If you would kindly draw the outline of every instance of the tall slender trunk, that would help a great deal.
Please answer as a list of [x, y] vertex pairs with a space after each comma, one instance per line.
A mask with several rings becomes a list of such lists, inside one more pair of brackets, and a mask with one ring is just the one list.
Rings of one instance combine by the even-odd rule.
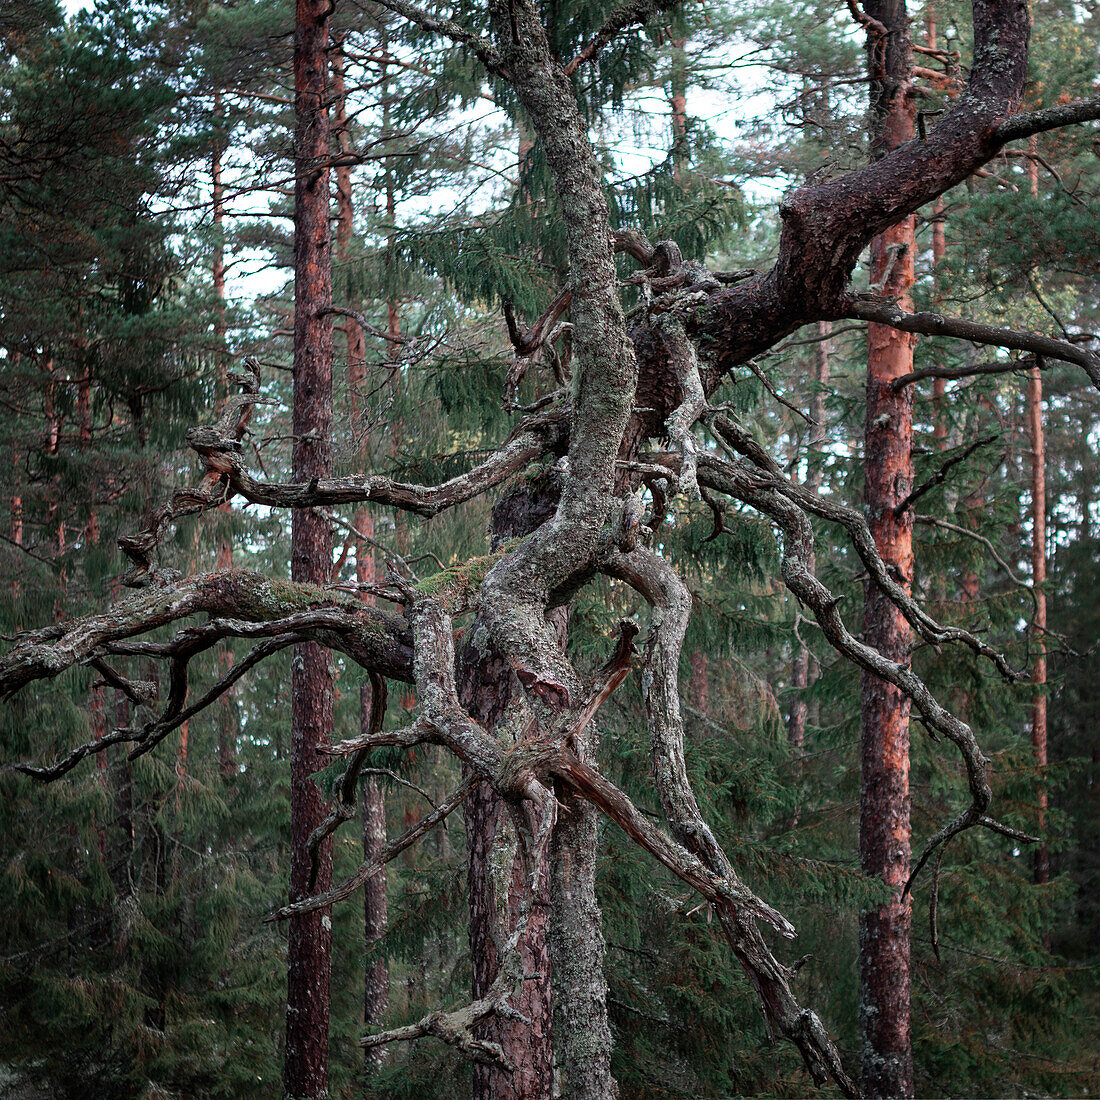
[[[22, 495], [17, 489], [10, 498], [9, 526], [9, 536], [13, 546], [22, 547], [23, 543], [24, 509]], [[20, 485], [20, 457], [18, 447], [13, 443], [12, 452], [12, 484], [16, 486]], [[14, 577], [11, 582], [11, 588], [13, 599], [18, 599], [20, 592], [20, 581]]]
[[[329, 153], [329, 121], [326, 107], [328, 0], [297, 0], [294, 48], [295, 106], [295, 277], [293, 434], [292, 477], [299, 482], [331, 473], [332, 366], [331, 275], [328, 169], [316, 167]], [[317, 1099], [327, 1097], [331, 922], [327, 909], [292, 918], [289, 927], [287, 1016], [283, 1087], [286, 1097]], [[311, 863], [306, 841], [326, 815], [320, 792], [310, 776], [326, 763], [316, 747], [328, 739], [332, 728], [334, 675], [329, 651], [314, 642], [293, 647], [291, 746], [291, 898], [296, 901], [310, 893]], [[329, 522], [311, 510], [294, 512], [291, 548], [291, 578], [297, 582], [327, 583], [332, 566], [332, 536]], [[331, 847], [324, 845], [314, 888], [324, 891], [331, 882]]]
[[[612, 1043], [606, 1008], [607, 986], [604, 971], [605, 944], [595, 886], [598, 848], [599, 813], [593, 805], [561, 787], [556, 792], [561, 806], [551, 845], [551, 895], [550, 944], [554, 970], [556, 1058], [564, 1083], [562, 1095], [581, 1100], [608, 1100], [616, 1094], [610, 1071]], [[585, 734], [585, 744], [576, 744], [577, 755], [587, 762], [595, 757], [591, 727]]]
[[[1032, 703], [1032, 741], [1036, 762], [1042, 773], [1048, 763], [1047, 746], [1047, 701], [1045, 691], [1047, 672], [1045, 633], [1047, 622], [1047, 607], [1044, 587], [1046, 579], [1046, 550], [1045, 445], [1042, 418], [1042, 382], [1039, 364], [1028, 371], [1028, 423], [1031, 448], [1032, 576], [1035, 594], [1032, 642], [1035, 653], [1032, 679], [1037, 688]], [[1050, 877], [1049, 850], [1045, 837], [1036, 851], [1035, 866], [1036, 883], [1047, 883]], [[1041, 773], [1037, 827], [1041, 837], [1044, 833], [1048, 801], [1044, 777]]]
[[[214, 331], [216, 370], [215, 387], [215, 409], [219, 414], [228, 395], [229, 356], [227, 343], [225, 246], [224, 242], [225, 190], [223, 175], [223, 159], [227, 146], [225, 135], [218, 133], [213, 141], [211, 153], [211, 184], [213, 239], [211, 270], [214, 299]], [[236, 745], [239, 728], [235, 687], [229, 687], [219, 701], [219, 722], [218, 745], [219, 772], [225, 780], [232, 778], [237, 772]], [[232, 510], [229, 502], [225, 501], [218, 509], [219, 529], [216, 565], [217, 570], [227, 570], [233, 567], [233, 547], [229, 529]], [[233, 652], [227, 645], [219, 648], [219, 662], [224, 675], [233, 666]], [[222, 94], [220, 89], [214, 89], [215, 125], [221, 125]]]
[[[945, 208], [942, 195], [934, 201], [932, 208], [932, 243], [934, 302], [939, 304], [939, 267], [946, 254], [945, 229]], [[934, 438], [938, 449], [943, 450], [947, 448], [947, 436], [945, 398], [945, 378], [933, 378], [933, 389]], [[925, 45], [930, 49], [937, 49], [937, 21], [934, 7], [928, 6], [925, 18]]]
[[[227, 324], [226, 317], [226, 272], [224, 239], [225, 191], [223, 176], [223, 159], [227, 146], [225, 135], [217, 133], [212, 144], [211, 155], [211, 186], [213, 241], [211, 271], [214, 299], [214, 326], [216, 369], [216, 403], [219, 407], [224, 403], [228, 386], [228, 361], [226, 353]], [[216, 127], [221, 124], [222, 94], [220, 89], [214, 89], [213, 106]]]
[[[933, 204], [932, 247], [934, 274], [936, 285], [935, 300], [939, 300], [938, 269], [946, 254], [945, 229], [945, 210], [943, 201], [941, 197]], [[945, 378], [933, 378], [934, 437], [937, 449], [944, 450], [948, 446], [947, 433], [945, 391]]]
[[[895, 687], [865, 672], [861, 680], [861, 776], [859, 843], [863, 873], [879, 878], [894, 892], [889, 901], [860, 914], [860, 1020], [862, 1093], [868, 1097], [912, 1097], [913, 1085], [910, 1020], [910, 904], [900, 895], [909, 872], [911, 851], [909, 779], [909, 699]], [[911, 510], [896, 516], [895, 509], [912, 487], [912, 388], [894, 392], [891, 382], [913, 368], [913, 337], [875, 324], [868, 329], [868, 367], [865, 439], [866, 501], [870, 526], [879, 552], [900, 583], [911, 588], [913, 567]], [[910, 96], [911, 46], [904, 0], [870, 0], [864, 9], [888, 29], [885, 38], [871, 37], [871, 155], [878, 157], [914, 138], [914, 115]], [[875, 238], [871, 247], [871, 282], [909, 309], [914, 274], [915, 222], [912, 215]], [[867, 584], [863, 621], [865, 641], [899, 664], [910, 660], [910, 632], [903, 615], [873, 583]]]
[[675, 179], [679, 180], [687, 155], [687, 108], [686, 104], [687, 76], [686, 39], [681, 38], [672, 42], [671, 63], [669, 82], [669, 101], [671, 118], [673, 145], [673, 162]]
[[[384, 868], [364, 885], [364, 942], [367, 954], [363, 993], [363, 1020], [366, 1030], [374, 1029], [381, 1021], [389, 1002], [389, 969], [385, 957], [375, 954], [375, 946], [388, 927], [387, 877]], [[344, 325], [353, 438], [358, 441], [357, 451], [362, 473], [366, 471], [370, 458], [362, 398], [366, 376], [366, 341], [361, 325], [349, 316]], [[384, 791], [376, 778], [368, 777], [362, 786], [364, 859], [377, 858], [386, 841], [386, 805]], [[343, 47], [345, 31], [337, 30], [333, 34], [332, 67], [333, 135], [338, 153], [351, 152]], [[354, 229], [354, 203], [350, 165], [336, 167], [337, 225], [336, 257], [339, 263], [349, 263]], [[366, 539], [374, 536], [374, 522], [370, 511], [361, 507], [354, 513], [353, 526], [363, 537], [355, 537], [357, 583], [365, 585], [375, 582], [375, 553]], [[385, 1048], [372, 1046], [363, 1052], [368, 1095], [372, 1094], [369, 1078], [385, 1062]], [[360, 724], [363, 734], [370, 730], [372, 692], [369, 681], [360, 688]], [[361, 597], [366, 604], [374, 603], [374, 596], [364, 591]], [[349, 308], [358, 309], [361, 303], [349, 300]], [[385, 65], [382, 92], [385, 96]]]
[[[1032, 678], [1037, 688], [1032, 705], [1032, 741], [1036, 762], [1040, 770], [1040, 784], [1037, 827], [1041, 840], [1035, 855], [1035, 881], [1041, 884], [1049, 882], [1050, 874], [1049, 849], [1044, 835], [1048, 804], [1044, 771], [1048, 762], [1047, 739], [1047, 700], [1046, 696], [1047, 668], [1046, 650], [1047, 604], [1044, 586], [1047, 573], [1046, 549], [1045, 444], [1042, 416], [1043, 395], [1041, 365], [1038, 361], [1028, 372], [1028, 425], [1031, 456], [1032, 578], [1035, 594], [1032, 644], [1036, 652]], [[1038, 138], [1033, 136], [1028, 144], [1031, 157], [1028, 162], [1030, 191], [1033, 198], [1038, 199]]]

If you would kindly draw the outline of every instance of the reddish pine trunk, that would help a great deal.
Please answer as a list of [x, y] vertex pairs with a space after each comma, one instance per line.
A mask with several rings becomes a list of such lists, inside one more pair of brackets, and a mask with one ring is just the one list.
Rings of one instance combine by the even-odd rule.
[[[862, 1093], [868, 1097], [912, 1097], [913, 1083], [910, 1025], [910, 905], [901, 895], [910, 867], [909, 700], [896, 688], [865, 672], [862, 678], [861, 733], [860, 852], [863, 873], [882, 879], [894, 893], [889, 901], [860, 915], [860, 1008]], [[895, 509], [912, 488], [912, 398], [909, 386], [896, 393], [890, 383], [913, 368], [913, 337], [883, 326], [871, 325], [868, 331], [868, 367], [865, 441], [866, 495], [869, 523], [881, 556], [907, 589], [912, 583], [912, 512], [895, 515]], [[885, 41], [870, 42], [872, 81], [872, 153], [878, 157], [914, 138], [912, 105], [907, 93], [911, 71], [911, 54], [904, 0], [875, 0], [865, 10], [891, 30]], [[906, 308], [911, 308], [915, 223], [912, 215], [874, 239], [871, 250], [871, 281]], [[872, 584], [867, 585], [864, 614], [864, 640], [898, 663], [910, 661], [910, 631], [902, 613]]]
[[[363, 1022], [368, 1031], [379, 1026], [389, 1002], [389, 970], [384, 956], [371, 957], [376, 943], [388, 928], [387, 879], [384, 869], [364, 884], [364, 942], [368, 953], [363, 992]], [[361, 400], [366, 378], [366, 342], [361, 326], [350, 316], [344, 323], [353, 431], [357, 437], [360, 463], [364, 468], [370, 462]], [[363, 858], [371, 859], [378, 855], [386, 841], [386, 807], [384, 791], [376, 779], [368, 777], [363, 788]], [[343, 47], [344, 31], [335, 32], [332, 56], [332, 97], [334, 105], [333, 132], [338, 153], [348, 153], [351, 148], [347, 110]], [[354, 231], [354, 206], [350, 166], [341, 165], [336, 168], [337, 224], [337, 260], [347, 263]], [[365, 538], [356, 538], [356, 580], [363, 585], [375, 581], [374, 553]], [[370, 729], [371, 688], [368, 682], [360, 690], [360, 723], [363, 734]], [[353, 524], [358, 533], [373, 538], [373, 516], [363, 507], [355, 512]], [[364, 1052], [364, 1068], [368, 1075], [377, 1070], [385, 1058], [385, 1048], [373, 1047]], [[363, 592], [364, 603], [373, 603], [373, 596]], [[359, 302], [350, 302], [351, 308], [359, 308]]]
[[[329, 155], [329, 126], [326, 101], [327, 0], [297, 0], [294, 52], [296, 134], [294, 375], [292, 477], [299, 482], [331, 473], [332, 363], [331, 284], [328, 170], [313, 167]], [[313, 1100], [327, 1096], [331, 920], [326, 910], [291, 918], [289, 931], [287, 1017], [283, 1083], [285, 1096]], [[313, 642], [294, 646], [292, 663], [291, 788], [291, 900], [301, 899], [309, 892], [311, 869], [307, 840], [326, 815], [320, 792], [310, 776], [327, 762], [316, 749], [332, 730], [333, 672], [329, 651]], [[322, 584], [328, 581], [333, 558], [330, 523], [310, 510], [294, 512], [291, 551], [292, 580]], [[314, 888], [323, 892], [331, 882], [331, 849], [325, 845]]]
[[[1028, 420], [1031, 449], [1032, 578], [1035, 589], [1035, 608], [1032, 643], [1036, 653], [1033, 671], [1033, 681], [1038, 688], [1032, 703], [1032, 741], [1036, 762], [1042, 773], [1047, 764], [1047, 701], [1045, 691], [1047, 672], [1045, 633], [1047, 622], [1046, 596], [1043, 587], [1046, 581], [1045, 468], [1045, 445], [1042, 421], [1042, 383], [1040, 367], [1036, 364], [1028, 372]], [[1037, 883], [1047, 883], [1050, 877], [1049, 850], [1044, 838], [1036, 852], [1035, 879]], [[1037, 828], [1041, 837], [1044, 831], [1048, 799], [1045, 786], [1040, 786]]]
[[[1032, 741], [1036, 762], [1042, 773], [1048, 764], [1047, 745], [1047, 702], [1045, 688], [1047, 677], [1045, 634], [1047, 623], [1047, 607], [1044, 587], [1046, 579], [1046, 553], [1045, 444], [1042, 417], [1042, 377], [1039, 363], [1028, 371], [1028, 423], [1031, 455], [1032, 565], [1032, 579], [1035, 590], [1035, 611], [1033, 623], [1033, 644], [1036, 654], [1032, 678], [1038, 689], [1033, 699], [1032, 712]], [[1037, 849], [1035, 863], [1035, 881], [1042, 884], [1050, 881], [1049, 849], [1044, 837]], [[1038, 198], [1038, 138], [1033, 136], [1028, 144], [1031, 157], [1028, 163], [1030, 188], [1033, 198]], [[1045, 786], [1045, 778], [1041, 773], [1037, 826], [1040, 837], [1044, 835], [1048, 798]]]

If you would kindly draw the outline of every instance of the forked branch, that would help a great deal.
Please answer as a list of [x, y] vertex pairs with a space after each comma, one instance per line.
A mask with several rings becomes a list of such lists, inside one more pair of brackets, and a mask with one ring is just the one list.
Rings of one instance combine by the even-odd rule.
[[985, 770], [988, 763], [971, 728], [942, 706], [909, 664], [898, 664], [850, 634], [838, 610], [839, 601], [813, 573], [814, 541], [812, 527], [804, 510], [744, 466], [709, 457], [699, 476], [710, 486], [752, 506], [775, 521], [784, 535], [782, 565], [784, 583], [812, 612], [833, 648], [862, 668], [900, 689], [912, 702], [928, 729], [947, 737], [960, 751], [967, 773], [971, 804], [930, 840], [911, 872], [906, 893], [926, 861], [938, 846], [965, 829], [979, 825], [1026, 843], [1038, 839], [1010, 828], [986, 815], [992, 796]]
[[461, 805], [478, 779], [472, 775], [460, 785], [450, 797], [399, 837], [387, 843], [375, 857], [362, 863], [356, 872], [343, 882], [321, 894], [308, 897], [283, 907], [264, 920], [269, 923], [290, 918], [328, 907], [349, 897], [400, 853], [408, 848], [448, 816]]
[[[848, 1097], [858, 1093], [844, 1072], [839, 1054], [817, 1017], [801, 1007], [790, 985], [793, 973], [776, 960], [755, 922], [759, 917], [791, 937], [795, 929], [775, 910], [755, 897], [740, 881], [730, 861], [701, 814], [687, 772], [678, 685], [679, 659], [691, 612], [691, 593], [671, 565], [654, 552], [639, 548], [611, 559], [606, 572], [627, 582], [646, 598], [654, 610], [644, 655], [643, 682], [653, 776], [665, 816], [674, 837], [721, 885], [717, 895], [700, 890], [712, 903], [728, 941], [757, 992], [768, 1030], [776, 1029], [797, 1046], [814, 1081], [824, 1085], [831, 1077]], [[642, 825], [632, 820], [631, 828], [641, 831]]]

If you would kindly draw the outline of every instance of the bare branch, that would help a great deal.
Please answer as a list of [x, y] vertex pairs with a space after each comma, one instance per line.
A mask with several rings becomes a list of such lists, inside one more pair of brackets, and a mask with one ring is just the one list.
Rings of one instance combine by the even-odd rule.
[[[766, 1021], [798, 1046], [810, 1074], [819, 1085], [832, 1077], [846, 1095], [856, 1095], [855, 1088], [843, 1071], [839, 1054], [820, 1025], [807, 1031], [807, 1012], [799, 1004], [789, 984], [791, 974], [773, 956], [752, 917], [762, 918], [790, 937], [795, 929], [775, 910], [754, 896], [742, 882], [701, 814], [688, 777], [684, 752], [684, 731], [677, 683], [680, 654], [691, 611], [691, 594], [674, 569], [666, 561], [650, 550], [640, 548], [612, 558], [605, 570], [634, 586], [656, 609], [645, 648], [643, 685], [654, 780], [668, 824], [676, 840], [722, 884], [717, 898], [703, 889], [699, 891], [714, 904], [724, 933], [758, 993]], [[628, 828], [644, 835], [645, 827], [632, 818]]]
[[9, 765], [12, 770], [26, 775], [37, 780], [47, 783], [59, 778], [78, 765], [83, 759], [89, 755], [103, 751], [112, 745], [122, 743], [131, 743], [141, 739], [143, 731], [131, 728], [118, 728], [100, 738], [83, 743], [63, 758], [51, 765], [39, 766], [22, 762]]
[[1022, 332], [956, 318], [951, 318], [932, 312], [908, 313], [902, 310], [891, 300], [849, 298], [843, 315], [886, 325], [907, 332], [955, 337], [977, 343], [1025, 351], [1081, 366], [1096, 387], [1100, 390], [1100, 355], [1074, 344], [1034, 333]]
[[808, 424], [815, 423], [806, 413], [780, 395], [765, 373], [754, 360], [750, 359], [744, 363], [758, 379], [773, 398]]
[[164, 715], [154, 725], [145, 728], [140, 744], [129, 753], [131, 761], [148, 752], [169, 733], [212, 704], [249, 671], [268, 657], [298, 641], [300, 636], [294, 632], [277, 635], [255, 646], [244, 659], [236, 662], [197, 702], [181, 710], [168, 720]]
[[[406, 624], [400, 617], [349, 598], [307, 585], [272, 579], [251, 571], [228, 571], [203, 574], [176, 582], [151, 586], [116, 604], [108, 611], [20, 635], [11, 649], [0, 660], [0, 695], [9, 695], [34, 680], [52, 678], [68, 668], [107, 653], [136, 654], [172, 658], [175, 643], [148, 643], [128, 640], [196, 614], [231, 616], [191, 629], [203, 636], [262, 636], [288, 631], [336, 647], [364, 666], [394, 679], [409, 680], [412, 668], [411, 646]], [[295, 609], [312, 606], [312, 611], [302, 612]]]
[[364, 862], [356, 872], [346, 880], [322, 894], [309, 897], [283, 907], [264, 920], [269, 923], [325, 908], [347, 898], [372, 877], [380, 872], [385, 865], [442, 821], [461, 805], [479, 778], [471, 774], [448, 799], [395, 840], [387, 843], [375, 857]]
[[[378, 329], [360, 312], [349, 308], [335, 307], [330, 307], [320, 311], [321, 315], [329, 314], [347, 317], [355, 321], [358, 326], [370, 335], [397, 345], [413, 345], [416, 337], [404, 337]], [[387, 151], [386, 156], [390, 155]]]
[[424, 717], [418, 715], [410, 725], [400, 730], [381, 731], [374, 734], [363, 734], [330, 746], [324, 745], [318, 746], [318, 751], [326, 755], [339, 756], [384, 747], [395, 747], [408, 748], [425, 743], [436, 743], [438, 739], [433, 729]]
[[[751, 435], [726, 416], [716, 415], [709, 420], [720, 443], [737, 454], [746, 456], [765, 477], [756, 483], [758, 488], [773, 490], [812, 514], [841, 525], [848, 534], [853, 546], [872, 579], [899, 609], [922, 638], [934, 646], [953, 641], [959, 642], [991, 661], [1008, 683], [1024, 679], [1025, 674], [1012, 668], [1004, 657], [964, 628], [941, 625], [928, 614], [890, 573], [878, 552], [866, 520], [862, 513], [831, 499], [823, 497], [786, 477], [774, 459], [755, 442]], [[704, 456], [703, 460], [725, 470], [728, 464], [712, 456]], [[739, 475], [755, 479], [749, 468], [740, 465], [733, 467]]]
[[1034, 590], [1032, 585], [1018, 577], [999, 553], [991, 540], [977, 532], [939, 518], [923, 515], [914, 515], [913, 523], [932, 526], [948, 530], [975, 540], [983, 544], [1015, 585], [1029, 591], [1034, 601]]
[[701, 463], [700, 476], [711, 486], [751, 505], [775, 521], [784, 534], [782, 566], [785, 585], [812, 610], [827, 639], [837, 651], [873, 674], [898, 688], [910, 698], [928, 729], [944, 735], [958, 747], [966, 767], [972, 803], [928, 842], [904, 889], [908, 893], [916, 876], [935, 849], [959, 832], [978, 825], [1022, 839], [1029, 839], [986, 815], [992, 796], [985, 772], [987, 762], [971, 728], [942, 706], [908, 664], [897, 664], [850, 634], [837, 609], [839, 602], [813, 573], [814, 543], [812, 527], [806, 514], [775, 487], [752, 476], [743, 465], [738, 466], [709, 456], [705, 466]]
[[1032, 358], [1012, 360], [1008, 363], [993, 362], [961, 366], [956, 368], [944, 367], [922, 368], [898, 377], [891, 383], [891, 388], [896, 392], [909, 385], [926, 378], [940, 378], [952, 380], [988, 374], [1001, 374], [1028, 370], [1038, 362], [1040, 369], [1045, 369], [1045, 361]]
[[679, 489], [690, 499], [699, 499], [700, 495], [696, 472], [698, 447], [691, 429], [706, 409], [706, 400], [699, 374], [699, 364], [694, 345], [687, 337], [681, 320], [671, 311], [658, 316], [654, 325], [662, 335], [668, 352], [669, 363], [680, 386], [681, 402], [668, 417], [666, 424], [670, 442], [680, 450], [681, 458]]
[[1090, 99], [1077, 101], [1035, 111], [1016, 114], [999, 125], [995, 132], [996, 140], [1004, 143], [1061, 127], [1100, 119], [1100, 95]]
[[922, 496], [938, 485], [945, 481], [948, 473], [953, 467], [964, 461], [978, 449], [998, 440], [999, 436], [995, 434], [977, 440], [966, 447], [962, 452], [947, 459], [934, 474], [912, 490], [905, 499], [894, 508], [894, 515], [899, 518], [908, 509]]
[[437, 804], [424, 788], [414, 783], [390, 769], [374, 767], [365, 767], [361, 769], [361, 775], [384, 776], [394, 783], [418, 793], [433, 809], [437, 808]]
[[121, 537], [117, 544], [133, 563], [122, 583], [130, 587], [143, 587], [156, 579], [151, 556], [170, 524], [182, 517], [203, 512], [224, 502], [227, 498], [225, 480], [231, 466], [230, 457], [238, 458], [242, 450], [241, 442], [256, 404], [274, 403], [259, 394], [260, 378], [258, 361], [250, 357], [244, 360], [244, 372], [232, 376], [242, 387], [242, 392], [227, 398], [222, 418], [214, 426], [193, 428], [187, 434], [188, 444], [200, 454], [207, 471], [199, 485], [191, 489], [177, 491], [170, 500], [147, 514], [140, 532]]
[[563, 443], [566, 414], [562, 409], [553, 409], [524, 419], [504, 442], [483, 462], [470, 471], [433, 486], [404, 483], [379, 475], [315, 479], [307, 483], [276, 483], [259, 481], [246, 472], [239, 457], [233, 456], [227, 477], [230, 488], [251, 502], [273, 506], [297, 508], [368, 502], [385, 504], [429, 518], [484, 493], [547, 453], [552, 452]]

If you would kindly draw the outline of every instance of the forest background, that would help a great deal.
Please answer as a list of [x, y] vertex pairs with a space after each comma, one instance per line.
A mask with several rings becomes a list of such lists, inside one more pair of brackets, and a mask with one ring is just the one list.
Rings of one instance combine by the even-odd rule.
[[[294, 142], [291, 6], [280, 3], [108, 3], [67, 15], [49, 0], [0, 7], [0, 403], [8, 521], [0, 536], [0, 629], [6, 637], [115, 602], [128, 564], [115, 543], [201, 470], [185, 433], [224, 414], [243, 356], [255, 356], [263, 383], [244, 444], [248, 464], [274, 482], [290, 478]], [[915, 591], [938, 618], [967, 627], [1028, 676], [1013, 684], [966, 648], [918, 646], [911, 659], [926, 683], [983, 734], [999, 820], [1044, 839], [1038, 847], [971, 830], [913, 890], [912, 1043], [918, 1096], [1098, 1094], [1096, 775], [1100, 401], [1076, 365], [924, 335], [915, 346]], [[133, 760], [116, 744], [48, 786], [9, 768], [0, 774], [0, 1090], [31, 1097], [270, 1097], [283, 1077], [288, 942], [285, 926], [264, 921], [287, 900], [291, 859], [291, 650], [252, 666], [248, 642], [194, 658], [206, 682], [240, 668], [232, 689]], [[556, 382], [558, 351], [517, 373], [506, 313], [534, 323], [564, 284], [565, 243], [545, 161], [514, 102], [465, 52], [372, 5], [336, 5], [329, 53], [335, 353], [332, 468], [430, 484], [474, 468]], [[782, 542], [768, 520], [746, 506], [675, 497], [659, 550], [682, 569], [695, 607], [679, 668], [689, 771], [704, 812], [748, 883], [799, 929], [784, 957], [848, 1063], [859, 1065], [858, 914], [883, 899], [858, 857], [860, 678], [781, 583]], [[777, 249], [776, 203], [796, 184], [825, 181], [868, 161], [865, 29], [842, 4], [780, 1], [688, 6], [617, 42], [585, 79], [580, 99], [605, 174], [612, 220], [724, 272], [766, 268]], [[793, 1046], [773, 1047], [749, 985], [713, 929], [710, 908], [609, 824], [599, 832], [598, 875], [615, 1077], [624, 1098], [817, 1095]], [[1087, 346], [1099, 330], [1100, 136], [1087, 124], [1019, 142], [916, 218], [914, 305]], [[374, 877], [365, 897], [333, 907], [328, 1082], [332, 1096], [452, 1097], [474, 1094], [462, 1053], [433, 1039], [362, 1052], [357, 1037], [466, 1000], [477, 963], [468, 940], [467, 831], [458, 813]], [[867, 324], [844, 320], [807, 326], [734, 373], [721, 398], [790, 476], [829, 499], [859, 507], [863, 497]], [[152, 715], [157, 667], [132, 655], [121, 683], [99, 664], [79, 667], [11, 699], [0, 713], [2, 762], [48, 761]], [[363, 504], [330, 508], [333, 586], [381, 584], [388, 564], [439, 584], [489, 551], [490, 503], [476, 498], [427, 521]], [[344, 880], [383, 837], [416, 827], [463, 782], [459, 766], [439, 748], [375, 752], [362, 775], [364, 820], [335, 834], [333, 879]], [[289, 577], [290, 513], [231, 501], [204, 517], [182, 519], [159, 549], [158, 567], [187, 576], [229, 566]], [[1036, 3], [1026, 109], [1096, 95], [1100, 10], [1096, 4]], [[939, 0], [910, 12], [922, 133], [957, 96], [970, 49], [969, 11]], [[645, 809], [648, 762], [640, 676], [634, 672], [600, 710], [600, 767]], [[963, 766], [914, 724], [910, 778], [915, 836], [926, 840], [966, 802]], [[645, 614], [623, 582], [601, 577], [576, 595], [569, 616], [569, 652], [580, 668], [597, 669], [620, 620]], [[837, 525], [815, 522], [818, 573], [857, 622], [866, 569]], [[363, 669], [336, 653], [333, 741], [357, 734], [373, 693]], [[563, 2], [548, 17], [566, 39], [605, 14]], [[416, 700], [406, 688], [389, 692], [386, 728], [405, 726]], [[340, 760], [316, 776], [326, 797], [339, 796]], [[1037, 698], [1046, 701], [1045, 757], [1036, 757]], [[621, 257], [624, 298], [641, 294]]]

